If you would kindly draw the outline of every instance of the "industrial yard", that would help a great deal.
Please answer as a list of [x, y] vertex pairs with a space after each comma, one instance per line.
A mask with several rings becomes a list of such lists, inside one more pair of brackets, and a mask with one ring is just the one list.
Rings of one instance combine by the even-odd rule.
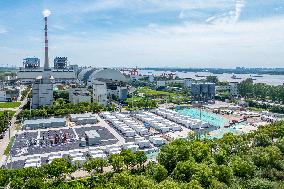
[[[257, 125], [252, 125], [247, 121], [240, 124], [235, 124], [229, 128], [225, 127], [230, 121], [227, 115], [220, 115], [213, 113], [209, 113], [210, 109], [203, 111], [193, 108], [189, 109], [177, 110], [162, 108], [156, 108], [148, 110], [141, 110], [130, 112], [110, 112], [106, 111], [98, 114], [87, 113], [81, 114], [71, 114], [65, 117], [44, 119], [26, 120], [22, 122], [22, 130], [16, 134], [14, 143], [12, 145], [6, 166], [10, 168], [31, 167], [37, 167], [46, 163], [50, 163], [54, 158], [70, 157], [74, 163], [82, 164], [91, 157], [96, 158], [102, 158], [106, 159], [109, 155], [116, 154], [120, 154], [123, 149], [129, 149], [134, 153], [140, 150], [144, 151], [150, 160], [155, 160], [159, 151], [160, 146], [164, 145], [173, 140], [181, 138], [186, 139], [189, 133], [193, 131], [203, 135], [200, 137], [205, 137], [204, 132], [210, 138], [218, 138], [229, 132], [239, 134], [251, 131], [257, 129]], [[257, 120], [252, 117], [257, 117], [254, 113], [250, 118], [253, 123], [262, 122], [266, 115], [263, 115]], [[236, 116], [244, 112], [235, 111], [231, 117]]]
[[189, 132], [193, 129], [208, 128], [209, 124], [197, 119], [193, 119], [188, 116], [183, 116], [172, 110], [160, 108], [147, 111], [140, 111], [131, 113], [127, 112], [123, 113], [115, 112], [105, 112], [98, 114], [72, 114], [63, 118], [56, 118], [29, 120], [23, 121], [22, 126], [22, 130], [17, 133], [13, 144], [11, 148], [10, 153], [6, 166], [10, 168], [31, 167], [37, 167], [43, 164], [51, 162], [54, 158], [67, 157], [71, 157], [73, 162], [82, 164], [90, 157], [96, 157], [105, 158], [109, 155], [114, 154], [119, 154], [122, 149], [129, 149], [134, 153], [139, 150], [144, 151], [151, 159], [155, 160], [159, 147], [174, 139], [181, 138], [187, 138]]

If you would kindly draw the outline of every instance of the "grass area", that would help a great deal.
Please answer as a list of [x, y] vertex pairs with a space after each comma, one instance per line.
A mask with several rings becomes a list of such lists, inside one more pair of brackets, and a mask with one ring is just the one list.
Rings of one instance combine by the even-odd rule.
[[160, 91], [154, 90], [148, 87], [144, 87], [140, 88], [136, 91], [139, 93], [144, 93], [146, 95], [168, 95], [173, 96], [171, 95], [176, 95], [178, 94], [168, 92], [166, 91]]
[[[162, 98], [163, 99], [172, 99], [169, 101], [176, 102], [182, 102], [187, 101], [191, 98], [190, 97], [180, 93], [176, 92], [172, 92], [156, 90], [152, 89], [148, 87], [142, 87], [137, 89], [137, 93], [142, 93], [145, 95], [143, 96], [148, 96], [152, 99], [155, 98], [155, 100]], [[140, 97], [135, 97], [134, 96], [133, 101], [138, 101], [142, 98]], [[132, 100], [132, 98], [130, 98], [129, 97], [128, 102], [131, 102]], [[155, 97], [156, 96], [158, 97]]]
[[143, 99], [143, 97], [138, 97], [134, 96], [136, 97], [127, 98], [127, 102], [138, 101]]
[[252, 107], [247, 108], [252, 111], [260, 112], [263, 111], [267, 111], [267, 110], [260, 108]]
[[[10, 113], [8, 114], [11, 116], [15, 116], [13, 115], [17, 112], [10, 110], [4, 110]], [[0, 111], [0, 116], [2, 116], [4, 112], [5, 111]]]
[[7, 146], [4, 152], [4, 155], [9, 155], [9, 153], [11, 149], [13, 143], [15, 139], [15, 136], [11, 137], [11, 138], [8, 145]]
[[21, 104], [21, 102], [2, 102], [4, 103], [0, 103], [0, 108], [15, 108], [20, 106]]

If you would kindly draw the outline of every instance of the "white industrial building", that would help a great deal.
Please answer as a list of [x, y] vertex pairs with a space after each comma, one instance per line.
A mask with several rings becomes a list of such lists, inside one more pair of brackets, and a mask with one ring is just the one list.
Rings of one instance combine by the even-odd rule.
[[53, 104], [53, 84], [51, 83], [52, 77], [49, 73], [50, 72], [44, 72], [44, 74], [42, 77], [38, 77], [32, 87], [32, 108], [37, 108], [43, 106], [49, 106]]
[[15, 101], [19, 97], [20, 93], [20, 87], [14, 86], [1, 86], [0, 93], [0, 102]]
[[128, 89], [126, 85], [126, 83], [118, 81], [114, 81], [107, 79], [97, 79], [93, 81], [93, 98], [94, 102], [96, 102], [100, 104], [105, 105], [108, 103], [108, 100], [125, 100], [127, 97], [128, 93]]
[[70, 88], [69, 91], [69, 101], [72, 103], [76, 104], [82, 102], [91, 102], [91, 98], [92, 98], [90, 94], [90, 93], [87, 88]]
[[127, 81], [128, 81], [124, 75], [118, 70], [114, 69], [103, 69], [88, 68], [81, 70], [78, 75], [78, 78], [79, 82], [83, 83], [87, 83], [87, 86], [92, 86], [93, 90], [93, 98], [94, 102], [96, 102], [100, 104], [105, 105], [107, 104], [109, 100], [122, 100], [126, 99], [128, 94]]
[[88, 145], [90, 146], [95, 145], [100, 143], [100, 136], [97, 132], [96, 130], [92, 130], [88, 131], [85, 131], [86, 140]]
[[70, 119], [73, 123], [74, 122], [78, 125], [93, 124], [97, 123], [98, 120], [97, 119], [95, 115], [90, 113], [87, 113], [83, 114], [70, 114]]
[[[42, 68], [34, 69], [21, 68], [17, 73], [17, 77], [21, 83], [22, 84], [30, 84], [35, 82], [36, 78], [44, 76], [43, 75], [44, 70]], [[69, 83], [76, 82], [77, 80], [76, 72], [73, 70], [56, 70], [52, 69], [50, 73], [53, 77], [55, 79], [51, 82], [56, 83]]]
[[93, 101], [99, 103], [97, 104], [106, 105], [108, 103], [107, 92], [107, 87], [105, 82], [97, 80], [96, 79], [93, 83]]
[[22, 125], [23, 129], [29, 129], [34, 130], [39, 129], [52, 128], [65, 127], [66, 125], [66, 119], [64, 118], [50, 118], [46, 119], [42, 119], [30, 120], [25, 120]]

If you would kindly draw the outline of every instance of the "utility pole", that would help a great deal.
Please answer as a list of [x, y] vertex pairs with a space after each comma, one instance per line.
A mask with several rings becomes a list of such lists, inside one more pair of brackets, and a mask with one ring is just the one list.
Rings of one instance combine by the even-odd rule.
[[30, 97], [29, 100], [30, 108], [29, 106], [30, 112], [30, 118], [31, 116], [31, 112], [32, 100]]

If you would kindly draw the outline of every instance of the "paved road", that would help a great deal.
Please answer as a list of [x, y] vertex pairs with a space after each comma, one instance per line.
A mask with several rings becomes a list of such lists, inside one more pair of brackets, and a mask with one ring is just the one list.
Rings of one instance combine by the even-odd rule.
[[[11, 120], [10, 133], [10, 137], [15, 136], [16, 131], [14, 130], [16, 130], [16, 126], [15, 124], [17, 115], [21, 112], [23, 107], [27, 102], [27, 98], [25, 98], [22, 102], [20, 106], [16, 109], [15, 110], [16, 112]], [[9, 143], [10, 139], [9, 138], [9, 129], [8, 129], [3, 138], [3, 139], [0, 140], [0, 160], [2, 164], [3, 162], [3, 158], [4, 152], [6, 148]]]
[[118, 140], [117, 144], [119, 145], [123, 145], [125, 143], [125, 139], [114, 130], [114, 128], [113, 128], [107, 123], [106, 122], [106, 121], [101, 118], [97, 115], [97, 118], [101, 126], [105, 127], [106, 128], [114, 135], [117, 140], [118, 138]]

